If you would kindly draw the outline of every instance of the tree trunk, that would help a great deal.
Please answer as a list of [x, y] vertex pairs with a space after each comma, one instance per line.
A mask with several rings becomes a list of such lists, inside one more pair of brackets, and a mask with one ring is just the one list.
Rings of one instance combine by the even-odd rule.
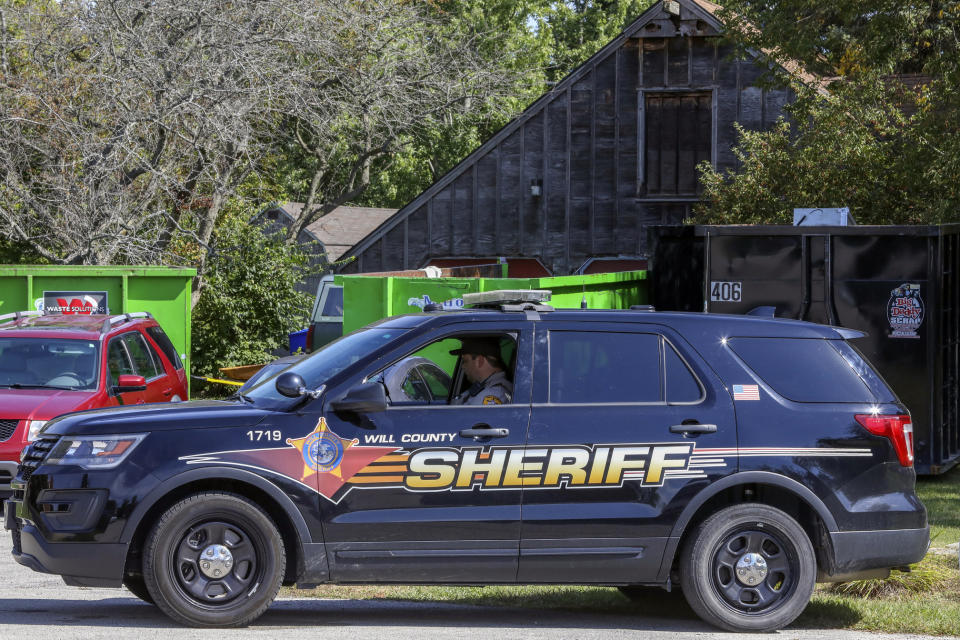
[[210, 207], [205, 212], [198, 231], [198, 239], [206, 248], [201, 254], [198, 262], [195, 266], [198, 274], [194, 279], [191, 297], [191, 310], [195, 307], [198, 301], [204, 285], [203, 278], [208, 256], [211, 251], [210, 242], [219, 213], [225, 200], [224, 195], [218, 192], [212, 196]]

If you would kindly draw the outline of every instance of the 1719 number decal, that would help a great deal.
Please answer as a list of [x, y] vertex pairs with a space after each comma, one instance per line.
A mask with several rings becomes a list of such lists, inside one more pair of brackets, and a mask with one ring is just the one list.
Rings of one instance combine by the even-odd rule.
[[277, 430], [251, 430], [247, 432], [248, 438], [252, 441], [258, 441], [262, 440], [273, 441], [282, 441], [282, 436], [281, 431]]
[[734, 282], [712, 281], [710, 288], [710, 301], [715, 302], [738, 302], [742, 300], [742, 282]]

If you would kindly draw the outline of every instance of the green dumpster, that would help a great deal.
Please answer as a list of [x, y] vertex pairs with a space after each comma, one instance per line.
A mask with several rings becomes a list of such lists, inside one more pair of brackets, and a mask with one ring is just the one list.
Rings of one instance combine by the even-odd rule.
[[160, 324], [180, 354], [189, 376], [191, 304], [191, 283], [197, 272], [193, 268], [171, 267], [29, 265], [0, 265], [0, 315], [16, 311], [45, 309], [50, 310], [111, 313], [115, 314], [142, 311], [150, 312]]
[[439, 303], [449, 310], [463, 307], [462, 294], [507, 289], [548, 289], [552, 291], [551, 305], [557, 308], [579, 308], [584, 300], [588, 308], [603, 309], [628, 308], [632, 305], [647, 304], [647, 271], [637, 271], [537, 278], [418, 278], [385, 276], [337, 275], [334, 283], [343, 286], [343, 330], [344, 334], [388, 316], [419, 312], [428, 303]]

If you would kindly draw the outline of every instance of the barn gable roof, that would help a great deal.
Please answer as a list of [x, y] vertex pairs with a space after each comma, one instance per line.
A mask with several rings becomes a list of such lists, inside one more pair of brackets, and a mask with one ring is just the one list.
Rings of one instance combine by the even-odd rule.
[[[396, 226], [433, 196], [448, 186], [479, 158], [487, 153], [520, 128], [532, 117], [543, 109], [556, 97], [562, 94], [592, 68], [619, 49], [628, 38], [640, 36], [646, 30], [651, 35], [663, 37], [668, 22], [672, 22], [672, 17], [664, 10], [662, 1], [652, 6], [615, 38], [530, 105], [517, 117], [496, 133], [414, 199], [381, 224], [363, 239], [346, 251], [343, 255], [356, 255], [372, 244], [383, 234]], [[681, 7], [681, 20], [685, 17], [687, 22], [700, 20], [705, 31], [701, 33], [687, 33], [683, 35], [719, 35], [722, 30], [722, 25], [713, 14], [719, 6], [705, 0], [676, 0]]]
[[[531, 104], [517, 117], [497, 132], [435, 182], [351, 247], [343, 252], [344, 256], [359, 256], [387, 233], [397, 227], [440, 192], [449, 187], [476, 163], [546, 109], [551, 102], [563, 95], [574, 85], [622, 47], [627, 40], [634, 38], [662, 38], [676, 36], [720, 36], [725, 27], [717, 16], [722, 7], [708, 0], [673, 0], [669, 2], [657, 2], [642, 14], [616, 37]], [[783, 67], [786, 71], [803, 82], [809, 82], [816, 79], [797, 68]], [[674, 13], [667, 12], [666, 4], [674, 5]]]

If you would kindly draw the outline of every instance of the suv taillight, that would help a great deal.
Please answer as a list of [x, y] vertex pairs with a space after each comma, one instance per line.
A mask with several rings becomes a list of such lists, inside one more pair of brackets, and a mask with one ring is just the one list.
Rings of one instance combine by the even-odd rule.
[[311, 323], [306, 335], [305, 346], [306, 347], [302, 350], [306, 353], [311, 353], [312, 351], [313, 340], [314, 330], [314, 325]]
[[907, 467], [912, 466], [914, 462], [914, 453], [912, 421], [909, 414], [882, 415], [864, 414], [855, 415], [856, 421], [873, 434], [888, 438], [892, 443], [896, 452], [901, 465]]

